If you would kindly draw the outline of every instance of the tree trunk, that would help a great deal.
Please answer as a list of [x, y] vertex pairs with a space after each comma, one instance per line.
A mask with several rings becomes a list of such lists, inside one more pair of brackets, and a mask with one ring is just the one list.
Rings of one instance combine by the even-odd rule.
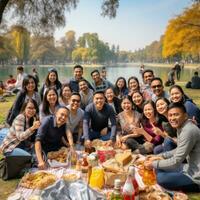
[[0, 24], [1, 24], [3, 16], [3, 15], [5, 8], [7, 5], [9, 1], [10, 0], [1, 0], [0, 3]]

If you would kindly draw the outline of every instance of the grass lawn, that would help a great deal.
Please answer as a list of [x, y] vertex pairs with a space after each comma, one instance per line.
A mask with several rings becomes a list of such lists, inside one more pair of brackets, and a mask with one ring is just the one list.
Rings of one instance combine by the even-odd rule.
[[[19, 181], [19, 179], [12, 180], [6, 181], [2, 181], [0, 178], [0, 200], [4, 200], [7, 199], [8, 195], [12, 193], [15, 189]], [[0, 125], [4, 123], [5, 121], [5, 117], [15, 98], [16, 97], [8, 97], [10, 98], [5, 98], [9, 101], [7, 102], [0, 102]], [[195, 90], [189, 89], [184, 88], [185, 82], [178, 82], [179, 85], [183, 86], [185, 93], [194, 100], [194, 101], [200, 108], [200, 88], [199, 90]], [[200, 194], [189, 194], [189, 199], [192, 200], [200, 200]], [[168, 90], [168, 88], [165, 89]]]

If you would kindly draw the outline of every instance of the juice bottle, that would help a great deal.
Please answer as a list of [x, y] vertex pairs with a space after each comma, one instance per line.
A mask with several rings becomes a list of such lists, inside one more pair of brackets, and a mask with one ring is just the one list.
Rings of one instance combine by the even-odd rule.
[[156, 176], [154, 171], [152, 170], [144, 169], [144, 172], [142, 176], [142, 179], [145, 185], [149, 185], [148, 186], [156, 184]]
[[97, 188], [102, 189], [104, 185], [104, 171], [102, 167], [93, 167], [92, 170], [90, 178], [89, 185], [93, 188]]
[[120, 190], [121, 188], [121, 183], [120, 179], [115, 179], [114, 186], [114, 190], [112, 194], [111, 193], [111, 197], [110, 200], [123, 200], [123, 197]]

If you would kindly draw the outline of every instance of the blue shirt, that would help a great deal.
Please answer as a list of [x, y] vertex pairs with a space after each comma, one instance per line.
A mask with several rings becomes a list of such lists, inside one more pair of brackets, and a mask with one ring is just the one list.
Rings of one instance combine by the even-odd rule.
[[62, 137], [66, 135], [66, 130], [67, 128], [66, 123], [59, 127], [58, 126], [57, 128], [55, 115], [52, 115], [45, 117], [42, 122], [42, 123], [37, 132], [36, 139], [36, 141], [40, 141], [41, 143], [42, 148], [45, 153], [47, 153], [51, 151], [56, 151], [60, 149], [63, 145], [62, 144]]

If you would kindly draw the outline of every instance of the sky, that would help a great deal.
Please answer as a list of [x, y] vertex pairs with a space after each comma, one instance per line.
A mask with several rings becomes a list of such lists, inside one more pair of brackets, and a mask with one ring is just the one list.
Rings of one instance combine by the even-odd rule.
[[76, 38], [80, 37], [84, 33], [90, 32], [91, 33], [98, 33], [100, 40], [107, 42], [111, 45], [120, 45], [120, 50], [133, 51], [142, 48], [154, 41], [159, 40], [161, 35], [164, 34], [167, 25], [169, 20], [179, 14], [183, 12], [185, 8], [191, 5], [191, 0], [120, 0], [116, 18], [112, 19], [105, 17], [101, 16], [101, 6], [102, 0], [80, 0], [76, 9], [66, 13], [66, 27], [56, 30], [55, 34], [56, 40], [64, 36], [67, 31], [72, 30], [76, 32]]

